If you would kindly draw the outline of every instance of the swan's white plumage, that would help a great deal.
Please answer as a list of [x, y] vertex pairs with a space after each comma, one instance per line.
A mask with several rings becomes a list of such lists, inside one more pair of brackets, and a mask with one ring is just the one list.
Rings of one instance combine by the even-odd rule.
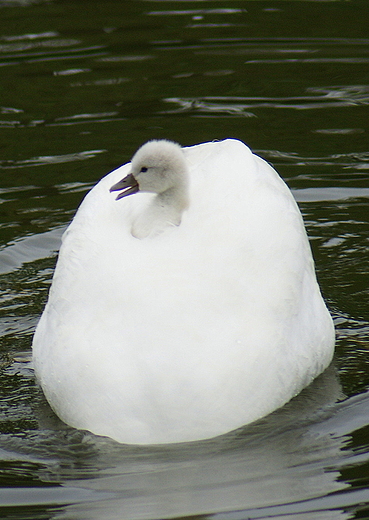
[[64, 236], [48, 302], [35, 333], [33, 348], [36, 374], [51, 405], [59, 416], [70, 425], [128, 443], [160, 443], [190, 441], [219, 435], [262, 417], [284, 404], [312, 381], [331, 361], [334, 345], [334, 328], [317, 283], [310, 248], [301, 215], [290, 191], [275, 171], [238, 140], [225, 140], [182, 149], [189, 171], [189, 207], [183, 212], [180, 226], [169, 226], [160, 233], [140, 240], [131, 236], [132, 224], [157, 195], [142, 192], [117, 201], [109, 189], [130, 172], [130, 163], [122, 166], [105, 177], [89, 192]]

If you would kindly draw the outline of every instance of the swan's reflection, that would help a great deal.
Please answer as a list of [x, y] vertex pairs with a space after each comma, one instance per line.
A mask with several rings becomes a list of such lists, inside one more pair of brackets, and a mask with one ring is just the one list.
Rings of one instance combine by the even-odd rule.
[[[338, 480], [340, 476], [339, 465], [342, 461], [340, 454], [346, 435], [352, 430], [351, 420], [357, 421], [358, 414], [365, 421], [366, 414], [359, 414], [357, 408], [350, 413], [350, 405], [336, 403], [343, 396], [334, 368], [330, 368], [300, 395], [279, 411], [248, 427], [210, 441], [177, 445], [146, 448], [123, 447], [101, 439], [97, 463], [102, 468], [98, 479], [66, 482], [65, 487], [78, 487], [95, 491], [95, 502], [67, 506], [56, 518], [100, 520], [171, 518], [177, 516], [208, 515], [214, 513], [264, 508], [278, 505], [283, 513], [283, 505], [317, 498], [345, 488], [347, 484]], [[335, 511], [332, 517], [327, 509], [323, 518], [346, 518], [346, 514]], [[368, 399], [362, 399], [358, 405], [369, 409]], [[103, 499], [107, 491], [110, 499]]]

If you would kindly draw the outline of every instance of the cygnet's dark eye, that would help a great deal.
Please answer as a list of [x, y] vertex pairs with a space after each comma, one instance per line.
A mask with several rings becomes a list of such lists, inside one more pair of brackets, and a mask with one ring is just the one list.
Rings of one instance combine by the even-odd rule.
[[144, 172], [142, 173], [147, 172], [148, 168], [144, 166], [144, 167], [141, 168], [140, 172]]

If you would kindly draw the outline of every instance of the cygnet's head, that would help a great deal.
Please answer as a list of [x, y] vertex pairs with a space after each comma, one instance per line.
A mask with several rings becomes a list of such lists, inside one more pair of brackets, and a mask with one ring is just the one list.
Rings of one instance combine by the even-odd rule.
[[141, 146], [134, 155], [131, 161], [131, 173], [110, 188], [110, 191], [123, 191], [117, 196], [117, 200], [124, 197], [139, 191], [150, 192], [158, 194], [163, 194], [169, 190], [185, 188], [187, 185], [187, 169], [183, 152], [179, 144], [166, 140], [152, 140]]

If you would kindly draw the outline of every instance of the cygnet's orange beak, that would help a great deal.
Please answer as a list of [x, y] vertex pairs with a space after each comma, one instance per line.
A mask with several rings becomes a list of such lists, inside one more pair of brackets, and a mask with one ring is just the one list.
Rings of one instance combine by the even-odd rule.
[[110, 188], [110, 192], [125, 190], [116, 197], [116, 201], [122, 198], [135, 193], [139, 191], [139, 186], [135, 178], [131, 173], [124, 178], [122, 180], [115, 184]]

